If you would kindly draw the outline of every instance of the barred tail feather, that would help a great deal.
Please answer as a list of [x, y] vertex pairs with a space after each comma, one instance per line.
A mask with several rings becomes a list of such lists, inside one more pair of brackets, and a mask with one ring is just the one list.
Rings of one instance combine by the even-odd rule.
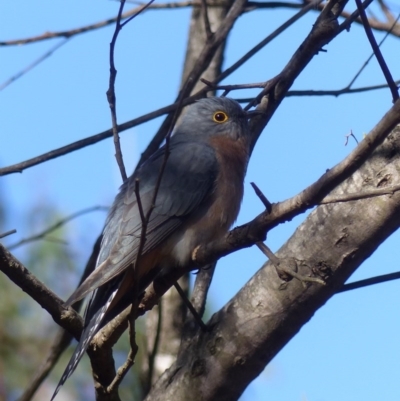
[[118, 291], [118, 286], [111, 294], [104, 305], [94, 314], [85, 328], [81, 336], [80, 341], [73, 354], [61, 378], [51, 399], [53, 401], [62, 386], [66, 381], [72, 374], [76, 368], [78, 364], [98, 330], [103, 320], [105, 315], [115, 296]]

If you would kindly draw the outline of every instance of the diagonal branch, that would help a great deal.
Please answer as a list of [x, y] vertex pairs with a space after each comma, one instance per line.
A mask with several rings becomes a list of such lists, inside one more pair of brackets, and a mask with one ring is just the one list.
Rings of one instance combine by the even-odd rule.
[[110, 208], [103, 206], [93, 206], [95, 207], [90, 207], [79, 211], [68, 216], [58, 221], [44, 230], [36, 234], [26, 238], [24, 238], [17, 242], [8, 246], [8, 250], [12, 250], [22, 245], [35, 241], [43, 239], [50, 233], [56, 230], [64, 225], [68, 222], [76, 218], [85, 214], [90, 213], [94, 211], [108, 211]]
[[32, 274], [0, 243], [0, 270], [4, 273], [19, 287], [31, 297], [51, 315], [54, 321], [78, 339], [82, 329], [82, 319], [76, 311], [71, 307], [66, 308], [63, 301]]
[[197, 249], [193, 257], [193, 262], [198, 266], [202, 266], [241, 248], [248, 247], [259, 241], [263, 241], [267, 232], [278, 225], [291, 219], [320, 203], [326, 195], [347, 178], [359, 167], [384, 140], [387, 136], [400, 122], [400, 101], [398, 100], [383, 118], [356, 148], [342, 161], [322, 175], [317, 181], [292, 198], [273, 205], [271, 212], [265, 211], [250, 222], [233, 230], [222, 240]]
[[36, 60], [22, 70], [11, 77], [4, 82], [0, 85], [0, 91], [4, 89], [11, 84], [20, 78], [34, 68], [49, 57], [57, 50], [61, 47], [68, 42], [69, 38], [64, 39], [66, 40], [61, 41], [54, 46], [49, 50], [46, 52]]
[[392, 94], [393, 102], [395, 102], [399, 97], [398, 90], [397, 86], [394, 81], [390, 71], [384, 59], [379, 47], [373, 34], [363, 7], [360, 0], [355, 0], [356, 2], [365, 31], [374, 53], [385, 77]]

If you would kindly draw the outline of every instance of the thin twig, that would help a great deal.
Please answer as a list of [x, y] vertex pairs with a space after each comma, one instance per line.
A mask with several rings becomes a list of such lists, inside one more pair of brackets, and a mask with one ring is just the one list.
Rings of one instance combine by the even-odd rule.
[[331, 195], [327, 196], [320, 202], [317, 204], [326, 204], [339, 203], [371, 198], [374, 197], [388, 195], [393, 195], [395, 192], [400, 191], [400, 185], [393, 186], [373, 189], [357, 193], [352, 193], [341, 195]]
[[172, 123], [167, 135], [163, 162], [161, 166], [156, 185], [154, 189], [152, 200], [150, 206], [146, 212], [144, 211], [142, 201], [140, 195], [140, 180], [136, 178], [134, 189], [141, 219], [141, 231], [139, 244], [133, 270], [133, 298], [131, 310], [129, 314], [130, 334], [130, 340], [131, 348], [126, 361], [118, 370], [116, 375], [111, 385], [107, 388], [107, 392], [110, 393], [118, 386], [127, 372], [133, 364], [138, 348], [135, 338], [136, 333], [135, 326], [135, 320], [138, 315], [137, 311], [139, 303], [138, 294], [139, 296], [139, 277], [140, 261], [146, 240], [147, 227], [156, 204], [156, 201], [162, 178], [169, 155], [169, 142], [172, 131], [178, 117], [178, 111], [180, 108], [179, 105], [173, 116]]
[[207, 325], [204, 323], [194, 307], [193, 306], [180, 286], [178, 282], [175, 282], [174, 285], [176, 289], [184, 303], [191, 313], [193, 317], [202, 330], [206, 332], [208, 329]]
[[52, 232], [66, 224], [68, 222], [82, 215], [90, 213], [94, 211], [108, 211], [110, 208], [103, 206], [93, 206], [95, 207], [90, 207], [79, 211], [68, 216], [58, 221], [44, 230], [40, 232], [29, 237], [23, 239], [7, 247], [10, 251], [22, 245], [35, 241], [43, 239], [47, 235]]
[[202, 267], [197, 274], [191, 298], [191, 303], [197, 312], [200, 317], [203, 317], [205, 309], [207, 296], [212, 280], [215, 270], [216, 262], [212, 263], [212, 264]]
[[271, 202], [270, 202], [259, 188], [254, 182], [251, 182], [250, 184], [254, 190], [256, 194], [259, 198], [265, 207], [268, 212], [271, 212], [272, 206]]
[[45, 53], [32, 63], [19, 72], [8, 79], [0, 85], [0, 91], [4, 89], [11, 84], [41, 63], [42, 62], [49, 57], [57, 50], [69, 41], [69, 38], [66, 38], [58, 43]]
[[[46, 32], [41, 35], [25, 38], [6, 41], [0, 41], [0, 46], [12, 46], [28, 44], [60, 37], [65, 38], [70, 38], [76, 35], [102, 28], [112, 24], [116, 22], [116, 17], [114, 17], [78, 28], [63, 31], [53, 32]], [[244, 12], [253, 11], [259, 9], [268, 9], [279, 8], [298, 9], [303, 7], [303, 3], [279, 2], [280, 1], [268, 2], [247, 1]], [[173, 9], [193, 7], [201, 7], [201, 2], [193, 1], [171, 2], [170, 3], [152, 4], [148, 10]], [[373, 29], [386, 32], [391, 28], [388, 23], [370, 19], [370, 25]], [[139, 6], [123, 14], [122, 19], [127, 19], [143, 6], [143, 3], [138, 2]], [[221, 3], [217, 2], [206, 3], [208, 7], [220, 7], [225, 4], [222, 0]], [[400, 30], [393, 30], [391, 33], [395, 36], [400, 36]], [[348, 12], [343, 11], [341, 16], [345, 18], [349, 16]], [[322, 9], [322, 5], [317, 5], [313, 11], [317, 11]], [[393, 18], [388, 18], [390, 25]], [[389, 13], [386, 7], [387, 13]], [[361, 22], [357, 20], [355, 22]]]
[[[0, 41], [0, 46], [11, 46], [28, 44], [60, 37], [65, 38], [70, 38], [77, 35], [105, 27], [115, 23], [118, 17], [114, 17], [78, 28], [63, 31], [53, 32], [45, 32], [44, 34], [27, 38], [4, 41]], [[303, 7], [302, 3], [279, 2], [255, 2], [249, 1], [246, 5], [245, 11], [252, 11], [258, 9], [276, 8], [280, 7], [297, 9]], [[197, 7], [201, 7], [201, 1], [183, 1], [178, 2], [155, 4], [150, 5], [148, 10], [172, 10], [180, 8]], [[126, 12], [122, 16], [122, 20], [128, 19], [144, 6], [144, 3], [138, 2], [139, 6]], [[220, 7], [225, 5], [224, 1], [219, 2], [213, 2], [207, 3], [207, 7]]]
[[123, 365], [119, 367], [113, 380], [106, 390], [108, 394], [110, 394], [116, 390], [116, 389], [122, 381], [126, 374], [133, 365], [135, 356], [137, 351], [136, 351], [131, 348], [130, 349], [127, 358]]
[[144, 4], [131, 16], [125, 21], [121, 24], [121, 29], [133, 19], [136, 17], [151, 6], [154, 1], [155, 0], [150, 0], [150, 1]]
[[293, 16], [286, 21], [274, 31], [266, 37], [244, 55], [236, 62], [219, 75], [215, 81], [216, 83], [221, 81], [235, 71], [252, 57], [269, 43], [282, 33], [301, 18], [303, 16], [311, 10], [318, 4], [322, 2], [322, 0], [315, 0], [305, 6], [298, 12]]
[[[113, 136], [113, 132], [111, 128], [98, 134], [83, 139], [45, 153], [41, 155], [13, 165], [6, 167], [0, 169], [0, 176], [16, 173], [20, 173], [26, 169], [72, 152], [93, 144]], [[159, 109], [129, 121], [118, 126], [119, 133], [135, 126], [176, 110], [179, 102], [173, 104]], [[195, 101], [199, 96], [195, 95], [182, 101], [182, 105], [185, 106]]]
[[[28, 160], [6, 167], [0, 169], [0, 176], [23, 171], [24, 170], [52, 159], [93, 144], [112, 136], [114, 132], [110, 129], [98, 134], [81, 140], [43, 154]], [[193, 95], [183, 100], [179, 100], [172, 104], [122, 124], [118, 126], [118, 131], [121, 132], [158, 117], [176, 110], [181, 101], [182, 106], [187, 106], [203, 96], [210, 88], [204, 88]], [[264, 46], [281, 33], [300, 18], [307, 9], [308, 12], [311, 8], [307, 6], [286, 22], [246, 54], [233, 65], [219, 75], [214, 82], [216, 84], [238, 69], [242, 65]], [[138, 165], [141, 165], [159, 146], [166, 136], [163, 132], [158, 132], [142, 155]], [[185, 93], [189, 90], [185, 90]]]
[[[285, 97], [301, 97], [305, 96], [309, 97], [314, 96], [331, 96], [338, 97], [342, 95], [348, 95], [376, 90], [387, 88], [389, 87], [388, 84], [383, 84], [379, 85], [376, 85], [357, 88], [350, 89], [346, 87], [341, 89], [333, 90], [290, 90], [286, 93]], [[234, 99], [240, 103], [247, 103], [251, 102], [254, 98], [236, 98]], [[400, 79], [394, 82], [400, 85]]]
[[[246, 4], [246, 0], [234, 0], [227, 12], [226, 16], [210, 39], [205, 44], [191, 70], [188, 74], [186, 80], [183, 84], [178, 96], [178, 99], [183, 99], [189, 96], [202, 74], [209, 65], [212, 59], [220, 47], [225, 41], [235, 22], [240, 16], [242, 14]], [[158, 146], [166, 135], [171, 123], [171, 116], [168, 116], [164, 121], [153, 139], [158, 141]], [[138, 164], [140, 165], [143, 161], [143, 154]]]
[[400, 279], [400, 272], [394, 272], [396, 273], [391, 273], [370, 278], [353, 282], [346, 284], [345, 284], [335, 293], [339, 293], [356, 289], [363, 288], [369, 286], [386, 282], [394, 280]]
[[13, 230], [10, 230], [6, 232], [0, 234], [0, 239], [16, 233], [18, 231], [15, 229], [11, 229]]
[[[116, 390], [126, 374], [134, 363], [138, 348], [136, 341], [136, 336], [135, 321], [137, 314], [137, 310], [139, 302], [138, 297], [138, 290], [139, 270], [140, 260], [146, 239], [146, 233], [148, 224], [153, 206], [152, 204], [145, 219], [143, 219], [144, 214], [139, 189], [139, 180], [135, 179], [135, 192], [142, 222], [141, 237], [134, 265], [133, 290], [133, 298], [131, 311], [129, 315], [129, 324], [130, 330], [129, 334], [130, 342], [130, 350], [127, 358], [124, 364], [118, 369], [112, 382], [107, 388], [107, 392], [110, 394]], [[117, 126], [116, 111], [115, 84], [115, 80], [117, 72], [115, 68], [114, 59], [114, 50], [117, 38], [119, 33], [123, 27], [147, 8], [154, 0], [150, 1], [122, 24], [121, 23], [121, 17], [125, 2], [125, 0], [121, 0], [120, 6], [117, 19], [115, 31], [110, 46], [110, 85], [107, 94], [112, 115], [114, 139], [117, 160], [124, 183], [128, 179], [123, 162], [122, 157]]]
[[[373, 51], [371, 54], [364, 63], [347, 86], [350, 90], [351, 87], [369, 63], [373, 57], [375, 53]], [[385, 41], [391, 32], [392, 32], [400, 18], [400, 12], [390, 28], [386, 33], [380, 42], [378, 46], [381, 47], [381, 46]], [[396, 84], [400, 83], [397, 80]], [[388, 85], [385, 86], [388, 87]]]
[[350, 136], [354, 138], [354, 139], [358, 146], [359, 142], [356, 137], [353, 133], [352, 129], [349, 134], [345, 135], [345, 139], [346, 138], [344, 146], [347, 146], [348, 142]]
[[390, 71], [384, 59], [379, 47], [373, 34], [367, 17], [364, 8], [361, 3], [361, 0], [355, 0], [362, 20], [365, 31], [374, 53], [381, 68], [389, 87], [392, 94], [393, 104], [399, 97], [398, 88], [394, 81]]
[[[304, 286], [306, 282], [317, 283], [323, 285], [327, 284], [322, 279], [314, 277], [304, 276], [296, 272], [297, 264], [293, 258], [289, 258], [281, 259], [277, 257], [269, 248], [265, 243], [261, 242], [256, 242], [256, 246], [265, 254], [274, 266], [278, 273], [280, 277], [285, 281], [289, 281], [289, 279], [293, 277], [300, 281]], [[292, 265], [289, 267], [285, 266], [287, 265]]]
[[117, 161], [123, 182], [127, 180], [126, 170], [124, 165], [122, 151], [121, 151], [117, 120], [116, 109], [115, 83], [116, 79], [117, 71], [115, 67], [114, 54], [115, 47], [119, 32], [122, 29], [121, 24], [121, 18], [123, 10], [125, 4], [125, 0], [121, 0], [117, 17], [115, 28], [112, 39], [110, 43], [109, 61], [110, 65], [109, 87], [106, 93], [111, 113], [112, 125], [114, 144], [116, 152], [115, 156]]
[[217, 85], [201, 77], [200, 81], [201, 81], [214, 90], [223, 90], [227, 91], [236, 90], [246, 89], [257, 88], [264, 88], [268, 81], [264, 82], [254, 83], [243, 84], [227, 85]]

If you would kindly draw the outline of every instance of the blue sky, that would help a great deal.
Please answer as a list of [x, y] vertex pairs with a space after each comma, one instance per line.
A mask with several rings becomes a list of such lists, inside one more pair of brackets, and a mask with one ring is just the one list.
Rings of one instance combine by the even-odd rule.
[[[400, 348], [398, 342], [400, 323], [398, 315], [398, 282], [392, 282], [334, 296], [281, 352], [243, 395], [242, 400], [354, 401], [398, 400], [400, 396]], [[0, 92], [0, 166], [7, 166], [110, 128], [111, 120], [105, 93], [108, 87], [108, 53], [113, 27], [106, 27], [71, 39], [43, 63]], [[359, 140], [375, 125], [392, 104], [389, 89], [359, 95], [317, 98], [287, 98], [263, 133], [252, 156], [245, 184], [245, 197], [237, 224], [245, 223], [264, 209], [248, 183], [254, 181], [272, 202], [283, 200], [296, 194], [348, 154], [356, 146], [352, 140], [344, 147], [345, 135], [352, 131]], [[148, 11], [125, 27], [120, 35], [116, 49], [117, 82], [116, 86], [118, 121], [123, 122], [171, 103], [177, 94], [185, 49], [190, 9]], [[10, 176], [1, 177], [1, 190], [7, 203], [11, 205], [7, 229], [17, 228], [18, 232], [9, 243], [31, 234], [23, 231], [27, 204], [50, 200], [66, 215], [90, 206], [110, 204], [121, 182], [114, 156], [113, 142], [108, 140]], [[116, 14], [119, 3], [112, 1], [91, 2], [82, 0], [56, 1], [42, 0], [40, 4], [22, 0], [17, 4], [3, 1], [0, 6], [0, 40], [28, 37], [46, 32], [74, 28], [108, 18]], [[346, 86], [372, 51], [361, 27], [354, 25], [350, 31], [343, 33], [312, 61], [295, 83], [293, 89], [337, 89]], [[225, 81], [226, 84], [266, 81], [280, 71], [312, 27], [316, 14], [311, 12]], [[210, 308], [213, 312], [226, 303], [263, 263], [264, 257], [258, 249], [252, 248], [231, 255], [220, 261], [210, 295]], [[239, 20], [229, 38], [224, 66], [230, 65], [294, 13], [286, 10], [262, 10], [246, 14]], [[1, 48], [0, 84], [35, 60], [62, 39], [55, 39], [37, 44]], [[354, 274], [350, 281], [398, 270], [398, 231]], [[162, 121], [158, 119], [120, 134], [128, 173], [134, 167], [139, 155]], [[92, 243], [100, 231], [106, 215], [98, 211], [74, 222], [72, 246]], [[300, 216], [268, 233], [268, 244], [275, 251], [287, 240], [305, 216]], [[395, 79], [400, 78], [399, 39], [389, 38], [383, 47], [383, 53]], [[385, 82], [381, 72], [373, 59], [354, 86], [378, 84]], [[75, 255], [82, 266], [90, 249], [82, 249]], [[240, 97], [250, 96], [257, 91], [244, 91], [233, 95]], [[400, 3], [392, 2], [395, 11], [400, 12]]]

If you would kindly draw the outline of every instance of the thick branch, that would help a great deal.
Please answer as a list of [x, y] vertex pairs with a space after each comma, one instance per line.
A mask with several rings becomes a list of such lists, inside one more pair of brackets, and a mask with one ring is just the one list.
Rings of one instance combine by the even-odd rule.
[[78, 339], [81, 333], [83, 323], [81, 317], [74, 311], [72, 307], [64, 308], [64, 301], [62, 300], [42, 283], [32, 274], [15, 258], [7, 250], [1, 243], [0, 245], [0, 269], [18, 286], [38, 303], [51, 315], [54, 321]]
[[[282, 348], [329, 298], [334, 295], [356, 268], [400, 225], [400, 193], [358, 201], [356, 208], [352, 202], [320, 206], [312, 213], [276, 255], [282, 262], [286, 259], [295, 260], [301, 276], [314, 275], [324, 279], [328, 285], [310, 284], [305, 287], [298, 281], [282, 282], [271, 264], [267, 262], [227, 305], [213, 316], [208, 324], [210, 332], [198, 332], [177, 363], [164, 374], [145, 401], [175, 400], [180, 401], [189, 399], [207, 401], [217, 399], [223, 401], [238, 399], [248, 383], [253, 380]], [[382, 175], [387, 177], [388, 183], [400, 182], [400, 131], [398, 127], [388, 138], [356, 172], [335, 190], [335, 194], [361, 192], [365, 186], [376, 188], [382, 185]]]
[[263, 240], [267, 232], [271, 229], [282, 223], [290, 220], [297, 215], [316, 205], [331, 191], [341, 182], [354, 172], [371, 154], [383, 141], [396, 125], [400, 123], [400, 101], [397, 102], [370, 133], [365, 138], [349, 156], [324, 174], [314, 183], [294, 197], [282, 202], [273, 205], [270, 213], [263, 212], [250, 222], [233, 230], [222, 240], [197, 249], [195, 255], [195, 260], [199, 267], [230, 253], [239, 249], [253, 245], [257, 241]]

